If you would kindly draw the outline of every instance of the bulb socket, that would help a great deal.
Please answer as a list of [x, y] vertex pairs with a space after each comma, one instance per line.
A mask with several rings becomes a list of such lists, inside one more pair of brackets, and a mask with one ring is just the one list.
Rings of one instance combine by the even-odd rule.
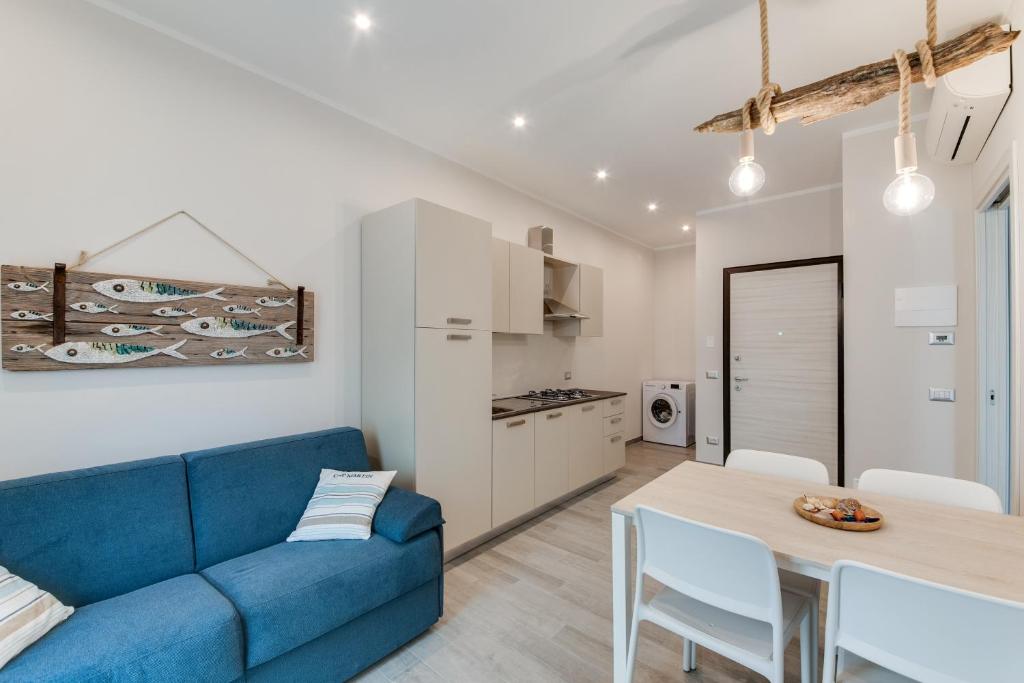
[[740, 138], [740, 146], [739, 161], [750, 161], [755, 158], [754, 147], [754, 133], [752, 129], [747, 129], [742, 131]]
[[918, 161], [916, 145], [916, 140], [914, 132], [894, 137], [895, 161], [896, 173], [909, 173], [917, 170], [918, 166]]

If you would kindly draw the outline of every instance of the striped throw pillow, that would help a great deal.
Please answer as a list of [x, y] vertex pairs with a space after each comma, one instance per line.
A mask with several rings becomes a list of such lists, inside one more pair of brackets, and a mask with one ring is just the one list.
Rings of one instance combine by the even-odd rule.
[[366, 540], [370, 537], [373, 516], [397, 471], [373, 472], [347, 472], [323, 469], [317, 486], [295, 531], [287, 537], [287, 541], [306, 541], [352, 539]]
[[74, 608], [63, 605], [54, 596], [31, 583], [11, 573], [0, 565], [0, 668], [72, 614]]

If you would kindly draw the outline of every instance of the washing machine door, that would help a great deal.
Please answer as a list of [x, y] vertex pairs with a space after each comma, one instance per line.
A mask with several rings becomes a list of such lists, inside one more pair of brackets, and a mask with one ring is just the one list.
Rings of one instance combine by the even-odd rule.
[[664, 393], [657, 393], [651, 399], [648, 404], [647, 411], [647, 417], [651, 424], [656, 427], [662, 429], [666, 429], [672, 426], [678, 418], [679, 411], [675, 401], [672, 397]]

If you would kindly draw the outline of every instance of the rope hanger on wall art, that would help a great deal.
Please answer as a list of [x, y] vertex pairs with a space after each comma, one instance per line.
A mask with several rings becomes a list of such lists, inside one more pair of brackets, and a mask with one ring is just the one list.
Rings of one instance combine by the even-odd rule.
[[[4, 370], [46, 370], [267, 363], [312, 361], [314, 352], [314, 295], [301, 285], [294, 289], [185, 210], [179, 210], [93, 253], [82, 252], [77, 262], [69, 268], [59, 262], [51, 268], [3, 265], [0, 269], [0, 330]], [[223, 245], [267, 275], [269, 287], [254, 287], [140, 276], [84, 272], [78, 269], [93, 259], [166, 224], [178, 215], [188, 218]]]
[[739, 196], [749, 196], [757, 192], [764, 184], [764, 169], [754, 161], [753, 131], [760, 126], [770, 136], [780, 122], [796, 119], [807, 125], [864, 107], [898, 91], [900, 95], [900, 135], [896, 140], [897, 177], [886, 191], [883, 200], [887, 209], [899, 215], [910, 215], [926, 208], [934, 196], [934, 187], [929, 179], [917, 172], [916, 144], [909, 128], [911, 83], [924, 81], [928, 87], [934, 87], [939, 77], [1009, 48], [1019, 35], [1019, 31], [1008, 31], [993, 23], [986, 23], [941, 44], [937, 43], [937, 0], [926, 0], [926, 38], [916, 42], [917, 52], [909, 54], [897, 49], [893, 58], [858, 67], [788, 91], [770, 80], [767, 0], [759, 0], [762, 84], [756, 96], [747, 100], [740, 109], [718, 115], [694, 128], [699, 132], [741, 133], [739, 162], [729, 178], [730, 189]]

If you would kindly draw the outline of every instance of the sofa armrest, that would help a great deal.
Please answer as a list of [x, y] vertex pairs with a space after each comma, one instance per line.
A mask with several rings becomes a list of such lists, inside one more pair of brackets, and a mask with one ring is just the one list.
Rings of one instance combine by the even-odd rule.
[[438, 501], [414, 492], [392, 487], [388, 491], [379, 505], [373, 519], [373, 531], [397, 543], [402, 543], [424, 532], [442, 525], [444, 521], [441, 514], [441, 507]]

